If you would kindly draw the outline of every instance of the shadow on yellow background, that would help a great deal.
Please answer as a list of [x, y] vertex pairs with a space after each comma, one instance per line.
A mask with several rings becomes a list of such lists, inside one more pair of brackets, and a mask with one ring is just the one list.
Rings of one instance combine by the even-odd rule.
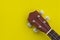
[[40, 30], [38, 33], [34, 33], [33, 30], [33, 28], [28, 28], [27, 23], [29, 22], [27, 20], [29, 13], [35, 10], [36, 10], [40, 11], [41, 9], [45, 11], [45, 14], [43, 16], [45, 17], [47, 14], [49, 16], [51, 20], [49, 21], [48, 21], [52, 29], [54, 29], [59, 35], [60, 33], [60, 29], [59, 31], [60, 27], [60, 10], [59, 12], [60, 8], [60, 2], [59, 4], [60, 1], [58, 0], [0, 0], [0, 40], [50, 40], [50, 38], [42, 32]]

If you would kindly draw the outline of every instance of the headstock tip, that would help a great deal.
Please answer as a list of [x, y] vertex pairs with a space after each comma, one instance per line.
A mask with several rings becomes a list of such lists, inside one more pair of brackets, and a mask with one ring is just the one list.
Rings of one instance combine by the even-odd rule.
[[42, 10], [40, 10], [40, 14], [43, 15], [44, 13], [44, 11]]

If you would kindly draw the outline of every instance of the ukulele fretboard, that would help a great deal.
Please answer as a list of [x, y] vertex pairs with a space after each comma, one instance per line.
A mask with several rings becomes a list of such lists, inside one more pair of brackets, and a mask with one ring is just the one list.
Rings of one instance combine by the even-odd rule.
[[53, 30], [47, 35], [53, 40], [60, 40], [60, 36]]

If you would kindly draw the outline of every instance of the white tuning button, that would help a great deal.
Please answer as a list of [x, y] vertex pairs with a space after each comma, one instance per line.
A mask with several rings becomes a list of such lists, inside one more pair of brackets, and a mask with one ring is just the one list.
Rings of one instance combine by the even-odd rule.
[[46, 20], [50, 20], [49, 16], [46, 16]]
[[29, 25], [27, 26], [31, 28], [32, 26], [32, 24], [31, 23], [26, 24]]
[[38, 29], [36, 28], [33, 29], [34, 32], [38, 32]]
[[45, 13], [44, 12], [43, 10], [40, 10], [40, 13], [41, 15]]

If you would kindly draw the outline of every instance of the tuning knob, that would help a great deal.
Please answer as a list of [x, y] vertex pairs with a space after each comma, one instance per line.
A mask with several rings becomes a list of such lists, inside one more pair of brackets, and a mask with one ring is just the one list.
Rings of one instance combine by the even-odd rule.
[[31, 28], [32, 26], [32, 24], [31, 23], [26, 24], [29, 25], [27, 26]]
[[49, 16], [46, 16], [46, 20], [50, 20]]
[[34, 32], [38, 32], [38, 29], [36, 28], [33, 29]]
[[43, 10], [40, 10], [40, 13], [41, 15], [45, 13], [44, 12]]

